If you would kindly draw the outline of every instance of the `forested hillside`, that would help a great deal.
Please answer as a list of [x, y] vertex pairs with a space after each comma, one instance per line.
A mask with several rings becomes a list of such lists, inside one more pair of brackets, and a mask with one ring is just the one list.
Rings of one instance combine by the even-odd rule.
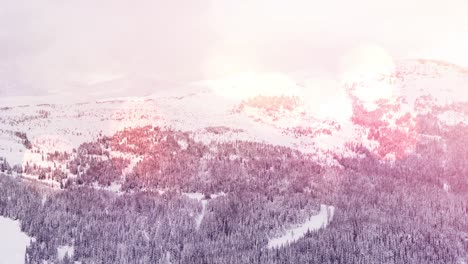
[[[52, 189], [20, 174], [16, 177], [4, 175], [0, 178], [0, 215], [21, 220], [21, 229], [34, 239], [27, 249], [26, 263], [74, 263], [227, 263], [465, 263], [468, 250], [468, 146], [468, 129], [464, 125], [440, 130], [438, 136], [419, 141], [414, 152], [394, 161], [384, 161], [361, 145], [348, 146], [356, 155], [352, 157], [335, 156], [338, 165], [332, 166], [319, 165], [306, 155], [288, 148], [241, 141], [203, 145], [192, 140], [190, 133], [150, 127], [123, 130], [111, 137], [102, 137], [95, 142], [85, 143], [71, 153], [60, 153], [43, 158], [50, 161], [66, 160], [66, 167], [72, 176], [64, 178], [55, 173], [58, 169], [44, 172], [44, 177], [62, 182], [61, 188]], [[297, 241], [275, 248], [267, 247], [268, 241], [283, 234], [289, 228], [299, 225], [318, 212], [321, 204], [332, 205], [336, 212], [327, 227], [316, 232], [309, 232]], [[59, 256], [57, 248], [67, 246], [74, 248], [71, 256]], [[24, 173], [33, 173], [34, 165], [26, 168]], [[195, 199], [193, 193], [203, 193], [203, 197]], [[106, 188], [118, 183], [118, 189]]]

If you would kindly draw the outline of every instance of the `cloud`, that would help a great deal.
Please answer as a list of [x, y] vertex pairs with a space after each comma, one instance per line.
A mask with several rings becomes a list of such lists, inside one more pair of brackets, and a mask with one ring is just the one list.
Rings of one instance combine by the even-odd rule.
[[89, 75], [132, 75], [136, 74], [183, 81], [194, 79], [200, 71], [200, 62], [210, 45], [213, 36], [205, 20], [207, 5], [188, 1], [140, 1], [136, 3], [132, 1], [86, 1], [64, 2], [52, 0], [41, 1], [40, 5], [33, 1], [22, 0], [2, 2], [2, 14], [9, 14], [0, 18], [0, 50], [1, 66], [18, 77], [45, 91], [75, 89], [76, 77], [81, 75], [86, 82]]
[[[30, 0], [0, 0], [0, 78], [9, 85], [0, 84], [0, 93], [20, 94], [71, 91], [89, 81], [89, 76], [142, 76], [181, 84], [201, 79], [212, 79], [214, 75], [224, 74], [218, 68], [239, 71], [279, 72], [285, 74], [297, 71], [339, 73], [341, 57], [355, 47], [364, 43], [375, 43], [385, 49], [393, 57], [426, 57], [451, 61], [468, 66], [468, 55], [460, 37], [464, 32], [468, 32], [468, 20], [463, 11], [468, 9], [468, 2], [462, 0], [436, 1], [373, 1], [369, 0], [345, 1], [305, 1], [254, 0], [248, 1], [209, 0], [139, 1], [110, 0], [94, 1], [88, 0], [69, 2], [53, 0], [36, 1]], [[138, 93], [138, 88], [128, 87], [129, 91]], [[168, 89], [168, 87], [156, 87], [153, 89]]]

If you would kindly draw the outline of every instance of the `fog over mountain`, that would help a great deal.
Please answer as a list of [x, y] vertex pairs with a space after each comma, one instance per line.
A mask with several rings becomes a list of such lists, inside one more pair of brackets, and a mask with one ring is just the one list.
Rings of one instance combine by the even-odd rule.
[[[465, 1], [453, 0], [442, 3], [431, 1], [390, 1], [383, 3], [365, 0], [349, 2], [333, 1], [321, 2], [300, 0], [291, 2], [254, 0], [232, 3], [228, 1], [140, 1], [136, 4], [128, 1], [81, 1], [70, 3], [48, 0], [39, 2], [24, 0], [2, 0], [0, 12], [0, 92], [3, 96], [14, 95], [31, 95], [92, 93], [94, 97], [146, 95], [156, 90], [180, 88], [191, 82], [219, 78], [246, 71], [261, 73], [275, 72], [290, 76], [305, 72], [312, 77], [320, 79], [328, 78], [339, 79], [343, 71], [342, 61], [346, 54], [363, 45], [378, 45], [394, 59], [421, 58], [442, 60], [468, 66], [468, 56], [466, 52], [468, 24], [464, 11], [467, 7]], [[109, 87], [94, 88], [93, 84], [123, 79], [122, 89], [117, 91]]]

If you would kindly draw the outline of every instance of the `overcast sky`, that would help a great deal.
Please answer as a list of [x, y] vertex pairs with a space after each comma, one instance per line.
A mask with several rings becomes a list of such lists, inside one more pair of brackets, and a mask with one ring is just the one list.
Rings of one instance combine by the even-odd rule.
[[[425, 58], [445, 60], [468, 67], [468, 15], [468, 0], [418, 0], [410, 1], [402, 0], [382, 1], [368, 0], [346, 1], [331, 0], [325, 1], [299, 0], [294, 1], [262, 0], [237, 1], [219, 0], [208, 1], [156, 0], [150, 1], [98, 0], [63, 1], [55, 0], [0, 0], [0, 94], [9, 95], [14, 94], [31, 95], [69, 91], [81, 89], [109, 80], [130, 79], [139, 80], [139, 88], [134, 90], [136, 94], [147, 92], [145, 84], [151, 85], [151, 89], [166, 89], [199, 80], [214, 79], [227, 74], [244, 71], [292, 73], [297, 72], [306, 72], [312, 75], [333, 75], [339, 73], [341, 58], [356, 46], [370, 44], [379, 46], [395, 58]], [[101, 93], [112, 92], [112, 85], [100, 86]]]

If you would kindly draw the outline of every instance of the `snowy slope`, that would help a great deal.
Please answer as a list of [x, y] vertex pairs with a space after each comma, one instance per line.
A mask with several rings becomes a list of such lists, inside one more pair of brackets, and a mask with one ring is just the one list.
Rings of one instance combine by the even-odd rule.
[[24, 263], [25, 259], [25, 255], [26, 249], [30, 242], [30, 238], [20, 230], [20, 226], [19, 222], [4, 217], [0, 217], [0, 264], [20, 264]]
[[69, 259], [73, 258], [74, 252], [74, 247], [72, 246], [67, 245], [63, 246], [59, 246], [57, 249], [57, 255], [59, 260], [63, 260], [67, 255]]
[[295, 227], [293, 227], [285, 231], [283, 235], [269, 240], [267, 247], [271, 249], [276, 248], [283, 246], [286, 246], [298, 240], [304, 236], [308, 232], [312, 232], [318, 230], [322, 228], [326, 228], [328, 224], [332, 221], [334, 214], [335, 207], [321, 204], [319, 213], [310, 217], [307, 221]]
[[[224, 97], [209, 87], [194, 85], [183, 91], [163, 92], [144, 97], [128, 97], [74, 104], [36, 104], [16, 106], [19, 102], [0, 98], [0, 156], [6, 157], [10, 164], [36, 164], [40, 166], [50, 166], [42, 161], [42, 155], [59, 151], [70, 152], [84, 142], [93, 141], [101, 135], [111, 135], [124, 128], [149, 125], [174, 128], [179, 130], [190, 131], [196, 140], [201, 142], [243, 140], [262, 142], [289, 147], [313, 154], [319, 162], [330, 164], [334, 162], [331, 154], [356, 155], [346, 147], [349, 142], [362, 144], [385, 158], [401, 156], [412, 148], [420, 133], [417, 115], [433, 112], [441, 124], [448, 125], [467, 124], [468, 111], [463, 103], [468, 103], [468, 71], [454, 65], [433, 61], [400, 61], [392, 75], [378, 77], [370, 82], [366, 80], [355, 80], [343, 83], [346, 98], [333, 107], [346, 110], [350, 106], [350, 117], [334, 119], [332, 115], [324, 115], [303, 95], [268, 96], [260, 99], [254, 95], [244, 98]], [[355, 90], [380, 88], [379, 81], [386, 87], [391, 84], [394, 93], [383, 100], [369, 102], [361, 99]], [[27, 149], [20, 138], [15, 136], [16, 132], [25, 132], [33, 148]], [[403, 149], [388, 148], [388, 142], [397, 140], [405, 143]]]

